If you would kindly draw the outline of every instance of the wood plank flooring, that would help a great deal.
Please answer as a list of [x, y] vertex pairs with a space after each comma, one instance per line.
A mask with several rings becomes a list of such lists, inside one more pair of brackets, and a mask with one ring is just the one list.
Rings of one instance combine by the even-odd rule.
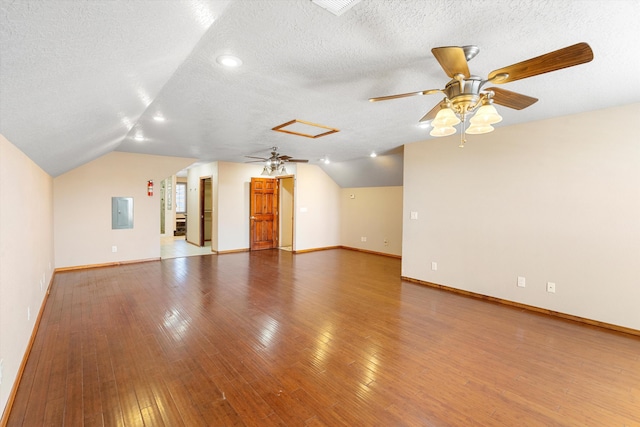
[[462, 296], [402, 281], [398, 259], [344, 250], [336, 250], [299, 254], [275, 250], [271, 251], [192, 257], [56, 274], [52, 291], [7, 425], [12, 426], [540, 426], [640, 426], [640, 338]]

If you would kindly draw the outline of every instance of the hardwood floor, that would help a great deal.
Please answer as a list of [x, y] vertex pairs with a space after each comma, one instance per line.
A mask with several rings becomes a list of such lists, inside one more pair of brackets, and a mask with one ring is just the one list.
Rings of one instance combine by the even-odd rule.
[[192, 257], [56, 274], [53, 288], [9, 419], [8, 426], [245, 426], [555, 426], [640, 426], [640, 338], [600, 329], [401, 281], [400, 260], [343, 249], [294, 255], [285, 251], [271, 251]]

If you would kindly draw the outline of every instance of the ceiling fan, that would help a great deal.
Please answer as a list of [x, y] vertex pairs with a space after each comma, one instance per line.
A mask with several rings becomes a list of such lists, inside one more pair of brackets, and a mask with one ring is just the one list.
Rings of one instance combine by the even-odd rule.
[[[518, 110], [526, 108], [538, 101], [538, 99], [496, 87], [483, 88], [486, 83], [502, 84], [590, 62], [593, 58], [593, 53], [588, 43], [579, 43], [490, 72], [486, 79], [470, 74], [468, 64], [479, 52], [479, 48], [473, 45], [458, 47], [454, 46], [433, 48], [431, 51], [447, 75], [451, 79], [443, 89], [434, 89], [372, 98], [368, 100], [374, 102], [421, 95], [444, 93], [444, 99], [420, 119], [420, 123], [430, 123], [433, 128], [430, 134], [434, 136], [447, 136], [456, 132], [455, 125], [463, 123], [460, 147], [466, 142], [464, 135], [488, 133], [495, 129], [490, 125], [500, 122], [502, 118], [497, 112], [492, 103]], [[470, 126], [466, 129], [466, 120], [470, 116]]]
[[295, 163], [306, 163], [309, 161], [305, 159], [295, 159], [287, 155], [282, 155], [277, 152], [278, 147], [271, 147], [271, 156], [267, 157], [245, 156], [245, 157], [258, 160], [247, 161], [247, 163], [258, 162], [265, 162], [265, 164], [261, 175], [286, 175], [287, 173], [285, 166], [286, 162]]

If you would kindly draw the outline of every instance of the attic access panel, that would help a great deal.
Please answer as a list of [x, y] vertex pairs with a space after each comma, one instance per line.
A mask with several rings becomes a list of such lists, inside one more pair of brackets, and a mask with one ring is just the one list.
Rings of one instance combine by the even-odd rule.
[[297, 119], [295, 119], [277, 126], [271, 129], [275, 131], [306, 137], [313, 139], [339, 132], [339, 129]]

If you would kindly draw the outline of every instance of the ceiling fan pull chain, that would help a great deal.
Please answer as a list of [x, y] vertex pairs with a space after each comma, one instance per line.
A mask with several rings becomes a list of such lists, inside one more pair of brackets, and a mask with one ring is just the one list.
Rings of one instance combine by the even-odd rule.
[[461, 128], [460, 143], [459, 148], [464, 148], [464, 144], [466, 143], [466, 115], [464, 111], [463, 111], [461, 115], [462, 129]]

